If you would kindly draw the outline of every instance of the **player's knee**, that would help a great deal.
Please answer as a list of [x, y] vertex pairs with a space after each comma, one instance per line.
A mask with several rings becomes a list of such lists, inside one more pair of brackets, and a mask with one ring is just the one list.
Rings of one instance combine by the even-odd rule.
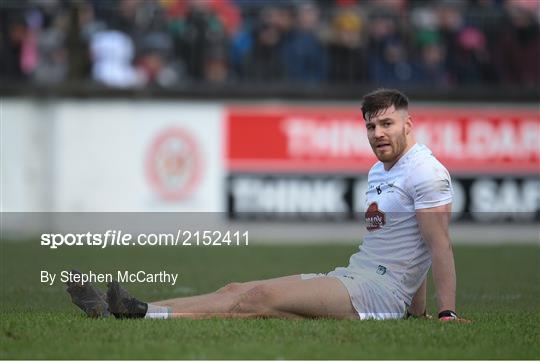
[[235, 282], [231, 283], [230, 283], [221, 288], [217, 290], [217, 293], [235, 293], [240, 292], [243, 288], [243, 283]]
[[272, 309], [273, 302], [275, 298], [274, 292], [271, 287], [269, 287], [266, 285], [258, 285], [239, 295], [233, 307], [233, 312], [242, 313], [259, 313], [263, 314], [268, 311]]

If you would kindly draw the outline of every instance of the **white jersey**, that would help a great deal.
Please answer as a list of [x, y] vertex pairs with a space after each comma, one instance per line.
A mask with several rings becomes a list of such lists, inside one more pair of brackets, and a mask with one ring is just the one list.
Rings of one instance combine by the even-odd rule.
[[431, 256], [427, 246], [421, 236], [414, 210], [434, 207], [451, 203], [453, 193], [449, 174], [445, 167], [435, 158], [425, 145], [415, 144], [389, 171], [385, 170], [382, 162], [376, 163], [369, 172], [366, 196], [366, 227], [368, 231], [358, 253], [351, 256], [348, 270], [366, 270], [384, 276], [388, 286], [394, 291], [396, 296], [409, 305], [415, 293], [421, 284], [431, 265]]

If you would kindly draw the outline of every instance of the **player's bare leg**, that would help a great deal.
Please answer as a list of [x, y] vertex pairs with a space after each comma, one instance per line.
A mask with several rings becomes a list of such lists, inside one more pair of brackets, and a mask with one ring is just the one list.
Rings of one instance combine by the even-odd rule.
[[230, 310], [240, 295], [257, 286], [274, 284], [278, 283], [282, 284], [301, 280], [300, 274], [276, 278], [238, 283], [231, 283], [221, 288], [214, 292], [202, 295], [188, 297], [176, 298], [153, 302], [150, 304], [169, 307], [175, 314], [182, 313], [186, 316], [199, 317], [203, 317], [209, 314], [215, 315], [217, 314], [230, 313]]
[[157, 302], [157, 304], [170, 307], [174, 318], [202, 318], [215, 316], [248, 318], [253, 317], [311, 318], [316, 317], [325, 317], [345, 319], [357, 319], [358, 315], [351, 304], [349, 295], [345, 287], [338, 279], [331, 277], [322, 277], [306, 280], [302, 280], [299, 275], [264, 281], [234, 284], [222, 291], [198, 297]]
[[299, 317], [310, 318], [325, 317], [343, 319], [359, 319], [358, 315], [352, 304], [347, 290], [340, 280], [333, 277], [324, 276], [305, 280], [300, 280], [283, 283], [265, 284], [256, 286], [240, 296], [239, 301], [232, 310], [235, 315], [246, 313], [258, 316], [281, 317]]

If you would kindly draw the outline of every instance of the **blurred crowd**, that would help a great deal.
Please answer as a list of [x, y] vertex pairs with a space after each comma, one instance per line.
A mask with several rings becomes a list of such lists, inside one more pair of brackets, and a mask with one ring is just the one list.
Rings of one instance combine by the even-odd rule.
[[455, 0], [451, 1], [373, 0], [37, 0], [1, 0], [0, 76], [3, 81], [51, 84], [84, 80], [122, 88], [151, 86], [168, 87], [197, 83], [254, 84], [266, 85], [271, 83], [312, 85], [327, 84], [347, 85], [360, 84], [431, 87], [449, 87], [467, 85], [512, 85], [540, 87], [540, 0]]

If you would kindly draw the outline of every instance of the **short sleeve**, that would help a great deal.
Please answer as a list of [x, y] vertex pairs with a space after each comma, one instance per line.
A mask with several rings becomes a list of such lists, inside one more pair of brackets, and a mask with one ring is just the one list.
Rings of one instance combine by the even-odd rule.
[[432, 162], [428, 162], [424, 163], [413, 169], [409, 176], [408, 185], [414, 201], [414, 206], [415, 210], [435, 207], [451, 203], [453, 194], [450, 175], [444, 166], [437, 161]]

